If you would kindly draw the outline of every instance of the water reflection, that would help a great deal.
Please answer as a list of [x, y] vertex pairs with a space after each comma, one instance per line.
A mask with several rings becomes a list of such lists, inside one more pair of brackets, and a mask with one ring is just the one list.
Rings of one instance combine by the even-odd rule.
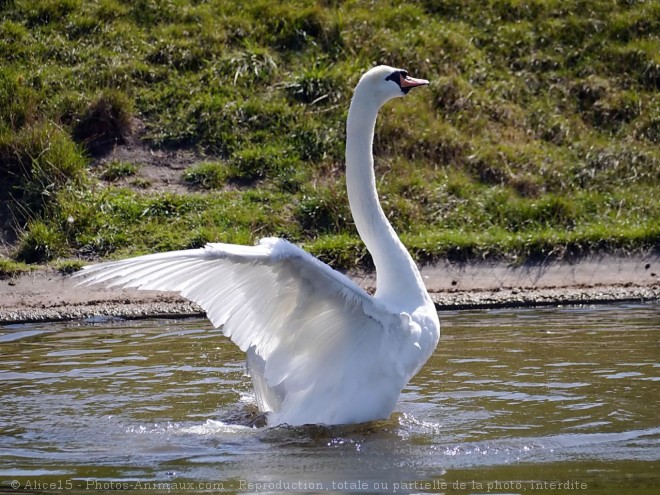
[[[576, 479], [594, 492], [637, 483], [637, 493], [652, 492], [659, 480], [656, 467], [660, 456], [660, 429], [658, 422], [660, 304], [601, 307], [482, 311], [442, 313], [443, 333], [438, 351], [403, 393], [395, 414], [387, 421], [346, 427], [256, 428], [257, 415], [241, 352], [204, 320], [110, 321], [8, 326], [0, 329], [0, 489], [11, 490], [12, 479], [31, 490], [30, 480], [73, 484], [56, 488], [85, 491], [88, 480], [169, 483], [169, 492], [177, 492], [176, 482], [211, 483], [197, 491], [249, 491], [257, 488], [291, 491], [268, 483], [300, 481], [300, 491], [315, 491], [317, 482], [330, 491], [391, 492], [398, 482], [399, 492], [414, 491], [484, 493], [489, 482], [517, 480], [523, 487], [500, 485], [500, 493], [519, 493], [539, 481]], [[338, 484], [361, 481], [367, 486]]]

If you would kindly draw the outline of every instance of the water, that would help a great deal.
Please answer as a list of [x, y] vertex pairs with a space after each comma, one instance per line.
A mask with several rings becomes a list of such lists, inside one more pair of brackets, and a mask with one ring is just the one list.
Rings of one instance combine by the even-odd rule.
[[241, 352], [206, 321], [197, 319], [133, 321], [105, 320], [0, 327], [0, 491], [14, 493], [50, 491], [97, 493], [133, 489], [146, 493], [239, 492], [468, 493], [660, 493], [659, 349], [660, 303], [603, 307], [451, 312], [441, 314], [443, 332], [439, 349], [402, 395], [395, 413], [386, 421], [351, 427], [254, 428], [255, 408]]

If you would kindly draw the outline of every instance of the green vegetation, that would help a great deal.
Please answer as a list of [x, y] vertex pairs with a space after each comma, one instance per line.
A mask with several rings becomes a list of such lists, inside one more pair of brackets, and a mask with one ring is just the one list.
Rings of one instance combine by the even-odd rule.
[[185, 182], [193, 186], [198, 186], [205, 189], [209, 189], [220, 188], [225, 184], [228, 177], [227, 167], [221, 163], [213, 163], [202, 163], [189, 168], [184, 174], [183, 178]]
[[0, 259], [0, 280], [9, 279], [18, 275], [32, 271], [36, 267], [33, 265], [29, 265], [22, 263], [10, 260]]
[[[380, 196], [387, 214], [417, 259], [568, 256], [596, 250], [657, 248], [660, 242], [660, 8], [659, 2], [587, 0], [386, 1], [382, 2], [311, 0], [268, 1], [174, 0], [8, 0], [0, 5], [0, 228], [17, 234], [14, 259], [33, 264], [63, 257], [111, 257], [204, 245], [208, 240], [251, 244], [264, 235], [284, 236], [338, 267], [370, 263], [352, 224], [343, 181], [344, 124], [352, 90], [362, 72], [376, 62], [399, 66], [433, 82], [381, 111], [374, 145]], [[188, 194], [164, 193], [140, 174], [140, 158], [110, 163], [100, 174], [103, 186], [88, 172], [94, 160], [129, 142], [156, 150], [192, 150], [206, 159], [181, 171], [181, 183], [191, 186]], [[112, 183], [129, 175], [132, 183]]]
[[55, 264], [55, 269], [61, 273], [69, 275], [74, 273], [82, 269], [85, 263], [79, 260], [64, 260]]
[[100, 174], [99, 177], [104, 180], [112, 182], [116, 181], [122, 178], [132, 176], [136, 174], [139, 168], [138, 166], [132, 163], [120, 161], [111, 161]]

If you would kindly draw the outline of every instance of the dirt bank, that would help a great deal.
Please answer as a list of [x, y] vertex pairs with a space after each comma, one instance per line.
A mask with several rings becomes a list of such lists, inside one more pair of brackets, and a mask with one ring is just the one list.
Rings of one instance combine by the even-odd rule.
[[[591, 304], [621, 301], [644, 301], [660, 299], [660, 257], [657, 253], [630, 257], [602, 256], [583, 259], [575, 263], [557, 262], [526, 264], [519, 266], [512, 266], [502, 263], [473, 263], [465, 264], [445, 262], [422, 267], [422, 274], [439, 310], [477, 308], [566, 304]], [[158, 316], [203, 315], [203, 310], [174, 294], [149, 291], [123, 290], [108, 290], [101, 287], [78, 287], [75, 280], [49, 270], [43, 270], [14, 279], [0, 280], [0, 324], [39, 321], [51, 321], [83, 318], [102, 315], [135, 318]], [[351, 273], [353, 279], [368, 290], [374, 290], [375, 280], [373, 274]]]

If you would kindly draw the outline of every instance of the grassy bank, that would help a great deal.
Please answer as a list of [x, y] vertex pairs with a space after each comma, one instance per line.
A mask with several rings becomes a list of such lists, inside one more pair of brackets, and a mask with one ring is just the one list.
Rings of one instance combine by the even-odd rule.
[[[61, 258], [99, 258], [198, 246], [210, 241], [249, 243], [268, 235], [284, 236], [339, 267], [370, 263], [351, 221], [343, 180], [344, 124], [351, 92], [361, 73], [375, 63], [388, 63], [432, 81], [430, 86], [384, 108], [379, 118], [375, 148], [380, 197], [393, 224], [418, 259], [496, 257], [563, 256], [603, 249], [632, 250], [659, 246], [660, 234], [660, 6], [657, 2], [579, 0], [489, 1], [420, 0], [415, 2], [297, 1], [11, 0], [0, 3], [0, 221], [14, 261], [38, 264]], [[175, 163], [184, 150], [195, 158], [176, 165], [178, 188], [163, 188], [155, 178], [149, 156], [162, 151]], [[125, 149], [121, 159], [114, 159], [116, 149]]]

